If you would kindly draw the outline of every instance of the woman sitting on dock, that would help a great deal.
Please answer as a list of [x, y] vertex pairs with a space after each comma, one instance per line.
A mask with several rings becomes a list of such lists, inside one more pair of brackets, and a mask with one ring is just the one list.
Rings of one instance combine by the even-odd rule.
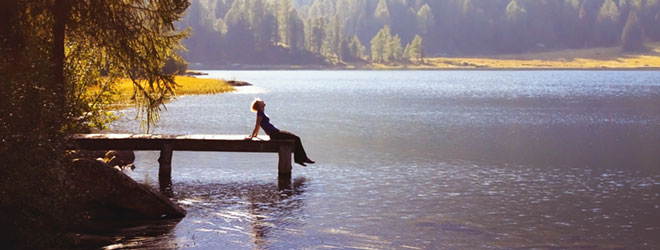
[[257, 115], [255, 127], [251, 135], [245, 139], [252, 139], [253, 137], [257, 137], [260, 127], [270, 136], [271, 140], [295, 140], [294, 149], [294, 161], [298, 164], [306, 167], [305, 163], [315, 163], [314, 161], [308, 158], [303, 147], [300, 137], [290, 132], [277, 129], [277, 128], [270, 123], [270, 119], [264, 112], [265, 106], [266, 106], [265, 102], [257, 98], [252, 102], [251, 109], [252, 111], [257, 113]]

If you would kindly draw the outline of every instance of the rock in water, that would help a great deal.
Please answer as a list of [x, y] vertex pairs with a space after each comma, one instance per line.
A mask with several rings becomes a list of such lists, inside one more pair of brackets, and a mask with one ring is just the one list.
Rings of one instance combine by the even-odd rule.
[[110, 150], [106, 152], [105, 157], [105, 158], [110, 160], [114, 157], [119, 159], [120, 160], [126, 164], [123, 165], [126, 165], [134, 162], [135, 160], [135, 155], [133, 151], [129, 150]]
[[234, 87], [241, 86], [251, 86], [253, 85], [249, 83], [244, 81], [230, 80], [229, 80], [226, 82], [232, 86], [236, 86]]
[[136, 217], [144, 219], [179, 218], [186, 216], [186, 211], [180, 207], [163, 195], [146, 185], [135, 182], [133, 179], [121, 172], [108, 167], [104, 164], [91, 159], [76, 159], [73, 163], [73, 168], [67, 179], [71, 193], [76, 196], [80, 202], [93, 205], [90, 209], [104, 212], [95, 213], [95, 211], [91, 211], [91, 214], [98, 214], [118, 216]]

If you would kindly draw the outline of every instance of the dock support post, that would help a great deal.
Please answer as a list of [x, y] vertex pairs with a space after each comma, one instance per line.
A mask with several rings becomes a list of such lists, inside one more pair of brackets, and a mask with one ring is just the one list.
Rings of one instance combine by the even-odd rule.
[[158, 160], [159, 164], [159, 184], [161, 193], [169, 197], [173, 196], [172, 190], [171, 169], [171, 165], [173, 152], [173, 148], [171, 144], [163, 144], [160, 152], [160, 156]]
[[283, 179], [291, 179], [292, 174], [291, 173], [292, 166], [291, 164], [291, 160], [292, 146], [289, 144], [285, 145], [281, 145], [279, 148], [278, 155], [279, 159], [278, 166], [278, 178]]

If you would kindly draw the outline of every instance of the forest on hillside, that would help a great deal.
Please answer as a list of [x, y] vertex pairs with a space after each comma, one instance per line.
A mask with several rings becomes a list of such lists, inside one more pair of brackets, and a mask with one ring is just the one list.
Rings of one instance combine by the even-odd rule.
[[188, 51], [182, 54], [188, 62], [206, 65], [252, 64], [336, 64], [344, 62], [420, 62], [424, 57], [534, 52], [573, 48], [588, 48], [620, 45], [625, 50], [643, 50], [644, 41], [660, 41], [660, 0], [192, 0], [184, 20], [178, 23], [180, 28], [191, 27], [192, 35], [183, 42]]

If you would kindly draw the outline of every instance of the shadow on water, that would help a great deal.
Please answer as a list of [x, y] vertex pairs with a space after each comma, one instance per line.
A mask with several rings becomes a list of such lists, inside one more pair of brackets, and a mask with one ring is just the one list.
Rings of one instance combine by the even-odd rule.
[[171, 198], [175, 195], [174, 194], [172, 187], [172, 181], [171, 176], [160, 176], [159, 174], [159, 187], [160, 193], [164, 195], [169, 198]]
[[[164, 186], [165, 190], [173, 193], [173, 198], [180, 205], [188, 211], [188, 215], [181, 221], [166, 221], [155, 224], [146, 224], [130, 227], [122, 227], [114, 229], [104, 235], [112, 235], [119, 240], [106, 246], [106, 249], [122, 248], [137, 249], [163, 249], [196, 247], [224, 249], [229, 248], [244, 248], [251, 245], [257, 248], [268, 248], [271, 244], [284, 240], [277, 236], [279, 230], [290, 230], [292, 224], [299, 223], [299, 218], [304, 202], [300, 195], [304, 193], [306, 181], [304, 177], [293, 179], [279, 179], [275, 182], [265, 183], [246, 182], [226, 183], [176, 182], [169, 186]], [[157, 231], [165, 228], [169, 230]]]
[[177, 244], [172, 236], [175, 228], [182, 219], [174, 219], [154, 221], [140, 220], [127, 220], [100, 220], [86, 225], [83, 229], [84, 233], [72, 233], [68, 236], [73, 239], [73, 244], [72, 249], [89, 249], [101, 247], [104, 249], [128, 249], [141, 248], [146, 245], [157, 246], [164, 248], [176, 248]]

